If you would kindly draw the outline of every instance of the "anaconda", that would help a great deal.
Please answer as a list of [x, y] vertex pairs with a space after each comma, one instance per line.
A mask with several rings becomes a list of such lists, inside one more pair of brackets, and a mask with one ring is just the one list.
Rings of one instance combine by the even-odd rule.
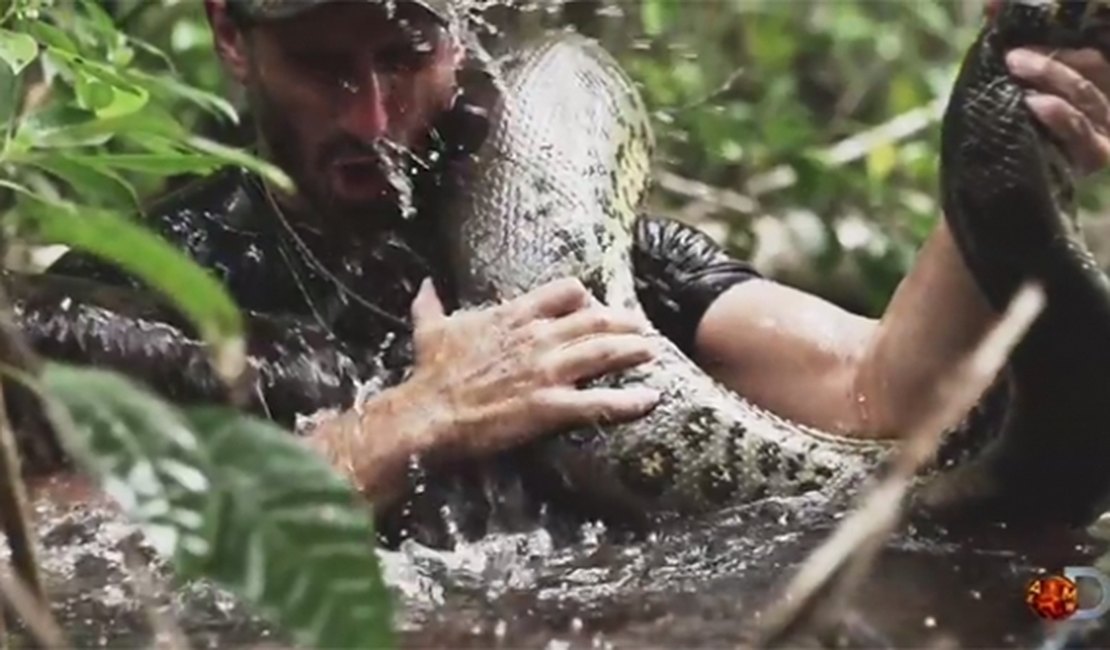
[[[1048, 295], [1048, 307], [1008, 366], [1014, 400], [1004, 420], [972, 432], [971, 442], [986, 449], [970, 463], [927, 482], [918, 503], [934, 508], [1006, 506], [1010, 514], [1082, 516], [1110, 489], [1110, 431], [1104, 431], [1110, 382], [1110, 287], [1074, 228], [1073, 190], [1053, 142], [1039, 130], [1001, 61], [1005, 49], [1021, 44], [1094, 46], [1107, 19], [1101, 2], [1029, 0], [1006, 5], [968, 53], [943, 123], [943, 209], [978, 283], [1001, 311], [1022, 279], [1040, 280]], [[578, 277], [602, 303], [638, 310], [629, 258], [632, 224], [649, 183], [653, 142], [647, 111], [632, 81], [606, 52], [590, 39], [561, 35], [508, 55], [497, 70], [501, 93], [491, 115], [491, 130], [482, 148], [458, 169], [457, 198], [445, 221], [461, 297], [471, 305], [511, 298], [556, 277]], [[659, 337], [660, 356], [645, 367], [596, 380], [610, 386], [647, 385], [665, 396], [654, 412], [634, 422], [566, 432], [533, 446], [533, 463], [550, 466], [570, 491], [630, 512], [697, 512], [766, 495], [788, 495], [815, 489], [841, 491], [872, 475], [893, 444], [850, 440], [785, 421], [717, 384], [668, 341]], [[949, 436], [947, 444], [966, 444], [970, 438]]]
[[[1042, 278], [1049, 293], [1049, 309], [1017, 352], [1007, 374], [1016, 394], [1005, 417], [951, 438], [942, 453], [953, 458], [985, 446], [986, 452], [927, 485], [920, 501], [930, 507], [1014, 505], [1025, 514], [1083, 516], [1107, 490], [1105, 415], [1106, 334], [1110, 329], [1106, 280], [1093, 264], [1078, 233], [1070, 228], [1070, 180], [1057, 175], [1053, 143], [1039, 132], [1000, 62], [1002, 49], [1022, 43], [1095, 44], [1104, 18], [1101, 1], [1009, 3], [969, 52], [943, 124], [944, 211], [970, 268], [996, 306], [1003, 306], [1019, 278]], [[501, 88], [483, 147], [456, 168], [457, 194], [450, 198], [446, 215], [458, 288], [470, 305], [513, 296], [550, 278], [576, 275], [603, 301], [636, 309], [628, 252], [632, 220], [650, 180], [652, 137], [645, 107], [633, 84], [607, 53], [585, 38], [564, 35], [509, 54], [494, 68]], [[596, 381], [612, 385], [644, 383], [662, 390], [665, 402], [647, 417], [634, 423], [561, 433], [512, 457], [516, 470], [528, 475], [543, 467], [543, 477], [604, 511], [624, 513], [695, 512], [765, 496], [814, 490], [841, 491], [872, 475], [892, 444], [838, 438], [777, 417], [716, 384], [668, 341], [658, 337], [664, 355], [650, 366]], [[166, 392], [190, 398], [218, 398], [219, 390], [205, 364], [204, 349], [165, 313], [81, 287], [62, 289], [46, 280], [13, 280], [22, 323], [41, 351], [74, 360], [138, 366], [137, 373]], [[279, 324], [263, 324], [252, 344], [261, 394], [298, 397], [263, 400], [305, 411], [345, 401], [364, 369], [324, 336], [288, 337]]]

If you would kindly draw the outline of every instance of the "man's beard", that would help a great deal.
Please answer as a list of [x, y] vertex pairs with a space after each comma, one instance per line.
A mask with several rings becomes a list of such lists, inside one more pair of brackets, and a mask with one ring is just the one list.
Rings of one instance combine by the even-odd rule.
[[[347, 232], [374, 232], [400, 224], [412, 211], [412, 180], [404, 161], [407, 154], [399, 151], [397, 146], [384, 142], [366, 143], [342, 134], [331, 136], [319, 147], [315, 160], [309, 151], [303, 151], [302, 142], [289, 135], [297, 132], [285, 112], [273, 108], [275, 104], [262, 88], [251, 89], [250, 97], [258, 132], [267, 158], [290, 176], [297, 187], [301, 221], [324, 230], [339, 228]], [[330, 190], [327, 169], [331, 163], [344, 157], [376, 160], [375, 166], [387, 181], [387, 190], [375, 198], [357, 201], [345, 200]]]

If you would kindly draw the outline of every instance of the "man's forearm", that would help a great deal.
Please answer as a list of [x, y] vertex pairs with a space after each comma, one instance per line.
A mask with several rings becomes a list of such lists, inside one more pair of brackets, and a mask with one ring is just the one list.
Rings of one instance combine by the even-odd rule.
[[426, 453], [438, 434], [449, 426], [442, 411], [427, 409], [428, 400], [416, 400], [421, 388], [419, 384], [407, 383], [387, 390], [361, 404], [317, 425], [308, 436], [307, 442], [334, 467], [345, 474], [355, 487], [379, 510], [387, 508], [408, 489], [408, 470], [412, 459]]
[[964, 359], [982, 339], [998, 317], [976, 286], [946, 226], [943, 221], [920, 252], [912, 270], [898, 288], [869, 342], [859, 365], [854, 388], [859, 406], [862, 433], [874, 435], [898, 435], [926, 414], [922, 410], [932, 408], [931, 400], [925, 398], [954, 365]]
[[921, 396], [975, 345], [996, 317], [976, 288], [943, 222], [920, 252], [914, 266], [899, 287], [882, 318], [877, 321], [852, 314], [817, 297], [771, 282], [747, 281], [727, 291], [708, 309], [699, 327], [696, 340], [697, 360], [720, 381], [758, 404], [790, 419], [835, 433], [864, 437], [897, 436], [929, 406]]

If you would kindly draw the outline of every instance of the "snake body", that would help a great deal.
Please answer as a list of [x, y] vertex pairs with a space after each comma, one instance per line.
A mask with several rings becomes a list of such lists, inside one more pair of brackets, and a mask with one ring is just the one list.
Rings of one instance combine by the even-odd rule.
[[1051, 48], [1105, 48], [1110, 30], [1110, 6], [1103, 0], [1022, 0], [1008, 2], [970, 48], [956, 81], [943, 122], [941, 166], [942, 197], [948, 226], [980, 289], [996, 309], [1002, 309], [1023, 281], [1037, 281], [1046, 292], [1047, 307], [1012, 355], [1008, 368], [1016, 396], [998, 435], [975, 459], [934, 483], [922, 495], [922, 502], [963, 509], [986, 506], [1010, 514], [1045, 513], [1080, 520], [1101, 504], [1110, 487], [1110, 427], [1105, 415], [1110, 393], [1110, 282], [1087, 248], [1079, 225], [1072, 170], [1060, 148], [1034, 117], [1024, 101], [1026, 93], [1007, 73], [1003, 55], [1012, 47], [1030, 45]]
[[[1071, 180], [1058, 173], [1054, 146], [1036, 127], [1000, 60], [1005, 48], [1024, 43], [1082, 44], [1098, 32], [1081, 20], [1088, 2], [1012, 2], [986, 28], [968, 53], [944, 121], [941, 169], [945, 213], [977, 281], [1001, 310], [1021, 279], [1041, 279], [1050, 305], [1008, 367], [1016, 395], [1003, 421], [970, 433], [971, 449], [983, 449], [950, 472], [931, 469], [918, 500], [924, 507], [985, 506], [1007, 500], [1032, 513], [1035, 501], [1049, 508], [1066, 494], [1082, 510], [1110, 487], [1110, 431], [1102, 431], [1110, 381], [1110, 286], [1090, 257], [1070, 218]], [[459, 168], [456, 195], [444, 220], [460, 297], [467, 306], [512, 298], [553, 279], [567, 276], [579, 278], [601, 302], [638, 310], [629, 255], [634, 221], [649, 183], [653, 140], [647, 112], [631, 80], [605, 51], [585, 37], [557, 35], [509, 54], [495, 71], [502, 85], [484, 145]], [[548, 466], [571, 492], [630, 511], [693, 513], [769, 495], [791, 495], [818, 489], [840, 491], [870, 477], [893, 448], [893, 443], [849, 440], [781, 419], [713, 381], [672, 344], [658, 336], [662, 354], [648, 365], [593, 381], [594, 386], [646, 385], [661, 391], [664, 400], [652, 413], [634, 422], [569, 430], [535, 445], [531, 461]], [[1070, 477], [1043, 493], [1027, 488], [1048, 471]]]
[[[1110, 488], [1110, 284], [1087, 251], [1075, 221], [1072, 180], [1055, 144], [1037, 126], [1002, 63], [1004, 50], [1022, 44], [1097, 46], [1109, 13], [1103, 0], [1013, 0], [985, 27], [967, 54], [943, 120], [941, 164], [943, 211], [969, 269], [996, 309], [1004, 307], [1022, 280], [1040, 280], [1049, 305], [1012, 357], [1006, 373], [1012, 396], [1002, 417], [981, 420], [946, 437], [937, 461], [922, 477], [916, 500], [925, 509], [985, 511], [1075, 519], [1088, 515]], [[442, 224], [458, 298], [468, 307], [511, 298], [554, 278], [576, 276], [603, 302], [639, 311], [630, 262], [633, 226], [649, 183], [653, 142], [648, 114], [634, 84], [606, 52], [584, 36], [558, 35], [508, 53], [492, 67], [499, 86], [489, 115], [488, 134], [473, 154], [453, 163]], [[639, 421], [559, 432], [511, 457], [515, 469], [574, 497], [573, 506], [634, 518], [646, 513], [696, 513], [763, 497], [812, 491], [846, 492], [872, 475], [894, 448], [894, 443], [845, 439], [780, 418], [716, 383], [669, 341], [656, 333], [659, 357], [639, 368], [595, 379], [594, 386], [650, 385], [664, 395], [659, 407]], [[74, 361], [100, 363], [130, 370], [176, 399], [219, 399], [220, 387], [207, 366], [205, 349], [160, 307], [45, 277], [36, 280], [5, 278], [21, 326], [41, 352]], [[277, 321], [252, 330], [252, 364], [261, 373], [260, 391], [285, 397], [270, 402], [299, 413], [341, 402], [364, 369], [321, 335]]]

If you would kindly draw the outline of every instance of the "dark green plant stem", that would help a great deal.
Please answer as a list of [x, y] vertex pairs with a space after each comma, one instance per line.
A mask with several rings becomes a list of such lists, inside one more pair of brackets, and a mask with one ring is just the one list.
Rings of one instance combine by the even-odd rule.
[[[0, 390], [0, 526], [7, 538], [12, 555], [12, 562], [16, 572], [32, 595], [44, 608], [49, 605], [39, 570], [35, 541], [28, 517], [26, 488], [21, 475], [21, 466], [15, 439], [3, 400], [3, 394]], [[23, 341], [8, 315], [6, 295], [0, 289], [0, 361], [27, 374], [36, 375], [40, 363]]]

